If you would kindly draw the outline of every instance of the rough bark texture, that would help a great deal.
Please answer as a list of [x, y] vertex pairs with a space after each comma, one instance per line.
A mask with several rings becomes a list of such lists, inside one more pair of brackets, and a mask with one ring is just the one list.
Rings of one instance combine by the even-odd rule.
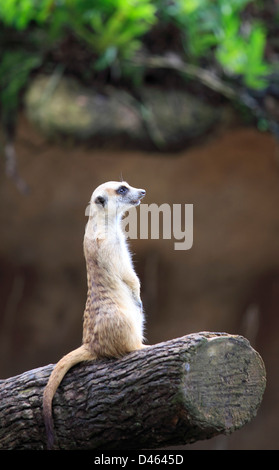
[[[162, 343], [134, 352], [119, 360], [106, 360], [75, 366], [65, 377], [54, 398], [53, 409], [55, 432], [55, 449], [152, 449], [183, 444], [209, 438], [221, 433], [230, 433], [240, 428], [255, 416], [261, 402], [265, 387], [265, 369], [262, 359], [245, 338], [221, 333], [202, 332]], [[0, 382], [0, 449], [45, 449], [45, 433], [42, 416], [42, 392], [53, 367], [49, 365]]]

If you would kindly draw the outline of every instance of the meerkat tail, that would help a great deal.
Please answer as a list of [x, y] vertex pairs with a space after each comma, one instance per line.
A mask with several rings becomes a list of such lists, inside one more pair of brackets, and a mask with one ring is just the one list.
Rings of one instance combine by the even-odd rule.
[[54, 442], [53, 420], [52, 413], [52, 401], [56, 391], [63, 378], [70, 368], [80, 362], [94, 359], [87, 348], [83, 345], [78, 348], [72, 351], [63, 357], [55, 366], [51, 374], [43, 395], [43, 413], [47, 437], [47, 445], [48, 449], [52, 449]]

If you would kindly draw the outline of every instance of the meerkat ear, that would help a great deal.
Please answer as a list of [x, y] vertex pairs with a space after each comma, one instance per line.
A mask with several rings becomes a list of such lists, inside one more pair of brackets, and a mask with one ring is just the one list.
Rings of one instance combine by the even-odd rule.
[[106, 207], [105, 206], [107, 202], [107, 199], [106, 198], [102, 196], [98, 196], [95, 200], [95, 203], [101, 205], [102, 207]]

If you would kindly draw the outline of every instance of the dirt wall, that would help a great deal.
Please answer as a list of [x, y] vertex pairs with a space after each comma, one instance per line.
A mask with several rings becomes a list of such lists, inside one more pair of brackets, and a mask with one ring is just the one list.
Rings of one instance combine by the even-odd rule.
[[256, 419], [242, 431], [226, 437], [194, 445], [200, 448], [279, 448], [278, 436], [279, 406], [276, 400], [279, 384], [276, 361], [279, 352], [278, 321], [279, 297], [279, 168], [278, 149], [272, 137], [248, 128], [234, 129], [222, 134], [203, 145], [175, 154], [161, 154], [124, 150], [91, 150], [83, 146], [59, 145], [51, 144], [36, 132], [23, 116], [19, 123], [16, 145], [20, 173], [30, 187], [28, 195], [19, 194], [11, 181], [5, 178], [2, 161], [0, 179], [0, 375], [4, 378], [57, 360], [64, 354], [81, 343], [82, 317], [86, 296], [86, 275], [82, 247], [84, 228], [86, 223], [85, 210], [93, 189], [102, 182], [124, 178], [132, 185], [145, 188], [147, 193], [144, 203], [194, 204], [194, 246], [188, 251], [174, 251], [174, 240], [131, 240], [130, 245], [134, 254], [135, 266], [142, 282], [142, 296], [147, 318], [146, 329], [147, 342], [153, 343], [195, 332], [207, 330], [243, 334], [261, 354], [266, 364], [268, 375], [268, 385], [263, 404]]

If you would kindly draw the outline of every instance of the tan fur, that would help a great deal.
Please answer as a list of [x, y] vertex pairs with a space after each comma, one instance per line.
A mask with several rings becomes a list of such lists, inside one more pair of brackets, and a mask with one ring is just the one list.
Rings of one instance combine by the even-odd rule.
[[[121, 229], [121, 218], [124, 212], [134, 205], [138, 205], [145, 192], [144, 190], [133, 188], [125, 182], [110, 182], [102, 184], [93, 192], [90, 203], [90, 212], [84, 238], [84, 253], [86, 261], [88, 290], [83, 323], [83, 338], [82, 345], [62, 358], [56, 365], [50, 377], [43, 396], [43, 411], [49, 449], [53, 447], [54, 437], [52, 415], [52, 399], [61, 381], [69, 369], [79, 362], [108, 357], [121, 357], [129, 352], [143, 347], [143, 323], [144, 319], [140, 297], [140, 282], [134, 270], [124, 235]], [[125, 194], [119, 193], [119, 188], [128, 188]]]

